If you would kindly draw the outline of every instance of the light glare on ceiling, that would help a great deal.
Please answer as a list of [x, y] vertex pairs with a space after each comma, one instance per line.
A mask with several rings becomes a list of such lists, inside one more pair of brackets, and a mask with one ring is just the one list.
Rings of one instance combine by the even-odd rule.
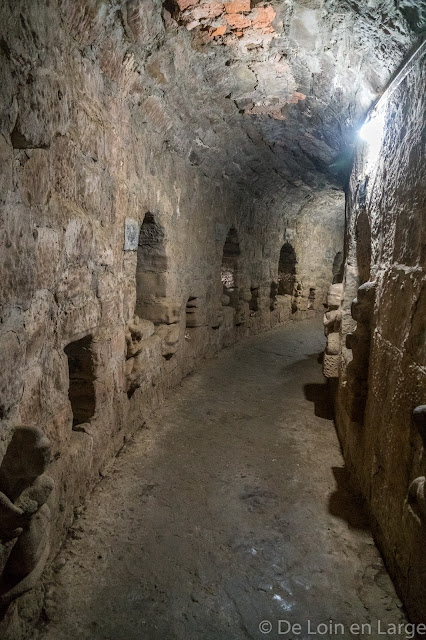
[[367, 171], [370, 171], [376, 165], [382, 144], [384, 134], [386, 110], [382, 108], [379, 112], [373, 111], [372, 113], [360, 128], [358, 133], [360, 138], [366, 143], [367, 161]]

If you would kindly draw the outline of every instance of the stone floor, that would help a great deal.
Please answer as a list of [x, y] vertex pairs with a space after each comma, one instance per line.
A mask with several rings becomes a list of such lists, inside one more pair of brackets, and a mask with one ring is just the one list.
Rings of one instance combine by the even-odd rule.
[[[277, 329], [250, 339], [201, 364], [197, 372], [188, 377], [117, 460], [111, 472], [96, 489], [58, 559], [53, 581], [47, 584], [46, 625], [39, 628], [35, 637], [50, 640], [241, 640], [265, 638], [378, 638], [387, 625], [404, 622], [402, 609], [369, 533], [357, 500], [349, 493], [343, 462], [330, 413], [330, 406], [319, 360], [324, 341], [319, 321], [313, 320]], [[350, 634], [351, 624], [372, 624], [361, 633]], [[288, 624], [279, 620], [301, 625], [286, 633]], [[387, 634], [386, 639], [403, 636]]]

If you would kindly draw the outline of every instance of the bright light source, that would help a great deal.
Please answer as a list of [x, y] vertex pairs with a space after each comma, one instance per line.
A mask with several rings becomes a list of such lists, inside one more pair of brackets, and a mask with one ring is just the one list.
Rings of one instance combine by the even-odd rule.
[[383, 108], [378, 112], [374, 111], [362, 126], [358, 132], [360, 137], [367, 145], [367, 168], [366, 166], [367, 173], [373, 169], [377, 162], [382, 144], [385, 125], [386, 112]]
[[384, 122], [384, 112], [374, 115], [367, 120], [362, 126], [359, 131], [359, 134], [361, 138], [370, 145], [377, 145], [378, 141], [380, 144], [383, 136]]

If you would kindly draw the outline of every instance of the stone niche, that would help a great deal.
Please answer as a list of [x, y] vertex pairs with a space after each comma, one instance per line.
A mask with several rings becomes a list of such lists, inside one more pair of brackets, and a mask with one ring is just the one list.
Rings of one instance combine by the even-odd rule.
[[221, 269], [221, 280], [223, 287], [223, 297], [222, 304], [225, 306], [229, 305], [235, 309], [238, 309], [239, 295], [239, 260], [241, 253], [239, 243], [237, 229], [231, 228], [227, 236], [224, 244]]
[[136, 265], [135, 282], [136, 296], [134, 314], [127, 327], [125, 338], [126, 342], [125, 365], [126, 393], [130, 400], [138, 389], [156, 384], [155, 379], [159, 376], [162, 369], [162, 360], [170, 360], [178, 349], [180, 338], [180, 323], [182, 312], [182, 302], [170, 294], [175, 293], [170, 265], [170, 244], [164, 227], [159, 221], [159, 216], [147, 211], [141, 225], [134, 226], [134, 221], [130, 219], [126, 221], [124, 250], [136, 251]]
[[297, 262], [295, 250], [289, 242], [286, 242], [282, 247], [280, 253], [278, 269], [278, 295], [283, 296], [293, 296], [296, 283], [296, 268]]
[[73, 417], [73, 428], [81, 424], [90, 422], [95, 413], [96, 405], [96, 401], [94, 384], [95, 376], [92, 348], [92, 336], [89, 335], [76, 341], [69, 343], [64, 350], [68, 360], [69, 378], [69, 390], [68, 394], [72, 409]]
[[221, 272], [222, 294], [221, 301], [224, 308], [224, 316], [226, 324], [231, 321], [236, 326], [240, 326], [244, 324], [249, 316], [249, 306], [250, 294], [246, 295], [242, 286], [241, 257], [241, 251], [238, 237], [238, 233], [235, 227], [231, 227], [227, 235], [223, 248], [221, 267]]
[[166, 237], [165, 231], [151, 212], [145, 214], [140, 230], [137, 249], [136, 284], [136, 303], [135, 314], [156, 324], [174, 324], [180, 320], [181, 308], [181, 302], [170, 295], [172, 290], [169, 267], [170, 244]]
[[271, 282], [269, 295], [271, 312], [275, 312], [277, 319], [282, 322], [286, 320], [298, 310], [297, 299], [299, 293], [297, 279], [297, 264], [296, 253], [291, 243], [287, 240], [281, 248], [278, 263], [278, 274], [277, 279]]

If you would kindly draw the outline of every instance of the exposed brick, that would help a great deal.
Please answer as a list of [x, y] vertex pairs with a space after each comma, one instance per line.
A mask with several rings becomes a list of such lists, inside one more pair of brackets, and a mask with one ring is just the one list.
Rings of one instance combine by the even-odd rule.
[[233, 0], [225, 4], [225, 8], [227, 13], [232, 14], [243, 12], [250, 12], [250, 0]]
[[253, 28], [267, 32], [270, 32], [274, 30], [270, 23], [275, 19], [276, 13], [272, 6], [267, 7], [260, 7], [253, 12], [254, 14], [252, 21]]
[[218, 27], [212, 32], [211, 36], [212, 38], [219, 37], [225, 34], [227, 28], [226, 25], [223, 25]]
[[199, 4], [200, 0], [177, 0], [177, 2], [181, 11], [183, 11], [198, 4]]
[[225, 16], [226, 20], [231, 28], [236, 29], [243, 29], [251, 26], [251, 20], [243, 15], [237, 14], [226, 14]]

